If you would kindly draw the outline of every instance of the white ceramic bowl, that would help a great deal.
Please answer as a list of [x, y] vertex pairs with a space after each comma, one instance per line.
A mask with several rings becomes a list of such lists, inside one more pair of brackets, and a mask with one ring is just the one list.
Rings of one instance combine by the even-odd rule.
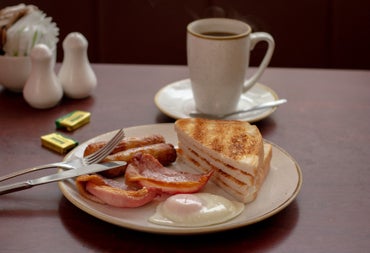
[[0, 85], [1, 85], [10, 90], [16, 92], [22, 92], [24, 86], [30, 74], [31, 70], [31, 62], [30, 57], [18, 57], [6, 56], [0, 55]]

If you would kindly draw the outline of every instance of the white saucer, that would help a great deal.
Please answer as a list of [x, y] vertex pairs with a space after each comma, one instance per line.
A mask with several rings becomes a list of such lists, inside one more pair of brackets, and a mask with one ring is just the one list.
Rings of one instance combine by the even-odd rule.
[[[196, 112], [195, 104], [191, 88], [191, 84], [189, 79], [186, 79], [177, 81], [167, 85], [159, 90], [155, 96], [154, 100], [159, 110], [168, 116], [177, 119], [190, 117], [188, 113]], [[237, 109], [247, 109], [253, 106], [264, 102], [268, 102], [278, 100], [277, 94], [270, 88], [262, 84], [258, 83], [248, 91], [242, 95]], [[255, 122], [267, 117], [276, 110], [276, 106], [272, 108], [262, 109], [249, 112], [228, 117], [227, 119], [241, 120], [251, 122]]]

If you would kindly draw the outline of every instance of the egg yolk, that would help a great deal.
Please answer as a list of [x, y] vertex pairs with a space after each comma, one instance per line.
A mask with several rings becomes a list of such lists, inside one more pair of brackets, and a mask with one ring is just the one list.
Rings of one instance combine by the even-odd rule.
[[190, 194], [177, 194], [179, 195], [174, 195], [170, 197], [165, 201], [163, 205], [163, 209], [180, 216], [184, 215], [188, 215], [190, 213], [199, 212], [202, 208], [203, 204], [204, 204], [200, 198], [194, 195]]

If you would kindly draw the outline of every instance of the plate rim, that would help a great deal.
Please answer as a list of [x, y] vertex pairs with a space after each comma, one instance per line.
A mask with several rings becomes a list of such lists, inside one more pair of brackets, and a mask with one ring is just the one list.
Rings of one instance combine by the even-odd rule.
[[[62, 193], [70, 202], [81, 210], [94, 217], [103, 221], [128, 229], [144, 232], [159, 234], [182, 235], [186, 235], [205, 234], [225, 231], [242, 227], [245, 227], [262, 221], [278, 213], [287, 207], [290, 203], [294, 201], [302, 188], [303, 180], [303, 175], [300, 167], [296, 160], [285, 150], [273, 142], [264, 139], [265, 142], [271, 144], [276, 149], [283, 153], [285, 157], [291, 161], [294, 165], [295, 171], [297, 174], [297, 182], [295, 182], [295, 188], [291, 195], [274, 208], [244, 223], [233, 224], [223, 223], [221, 227], [206, 226], [204, 227], [184, 227], [184, 228], [164, 226], [160, 227], [146, 227], [137, 225], [129, 226], [123, 224], [117, 221], [117, 219], [111, 219], [108, 214], [100, 212], [91, 212], [91, 208], [88, 207], [74, 198], [72, 194], [68, 190], [67, 182], [72, 182], [70, 181], [61, 181], [57, 183]], [[160, 126], [164, 128], [169, 128], [175, 124], [173, 123], [159, 123], [157, 124], [140, 125], [124, 128], [127, 130], [148, 127], [156, 127]], [[113, 134], [116, 130], [106, 132], [89, 139], [78, 146], [86, 145], [95, 139], [101, 138], [105, 135]], [[66, 158], [73, 154], [73, 149], [64, 157]], [[93, 201], [86, 199], [84, 199], [87, 203]], [[109, 208], [109, 206], [105, 205], [104, 206]], [[73, 183], [75, 188], [74, 181]]]
[[[190, 79], [189, 78], [185, 78], [185, 79], [178, 80], [170, 83], [164, 86], [157, 91], [154, 97], [154, 102], [158, 109], [164, 114], [172, 118], [177, 119], [184, 118], [169, 111], [163, 106], [162, 105], [160, 101], [160, 97], [164, 92], [165, 90], [170, 88], [170, 87], [182, 82], [186, 82], [190, 83]], [[263, 113], [256, 115], [254, 118], [248, 119], [239, 118], [235, 120], [237, 120], [246, 121], [250, 123], [253, 123], [261, 120], [268, 117], [269, 116], [277, 110], [277, 107], [272, 107], [267, 110], [266, 109]], [[257, 83], [251, 88], [258, 86], [263, 89], [268, 93], [269, 93], [273, 96], [274, 100], [275, 101], [279, 99], [279, 97], [275, 91], [270, 87], [263, 84], [259, 82], [255, 82]], [[244, 94], [248, 92], [249, 91], [242, 93]]]

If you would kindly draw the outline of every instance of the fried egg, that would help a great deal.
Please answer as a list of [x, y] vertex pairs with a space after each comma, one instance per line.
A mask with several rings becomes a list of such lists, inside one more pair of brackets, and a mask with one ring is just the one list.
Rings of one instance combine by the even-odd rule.
[[157, 206], [155, 214], [149, 218], [149, 221], [156, 224], [171, 226], [191, 227], [200, 226], [206, 226], [225, 222], [234, 218], [240, 214], [244, 209], [244, 204], [240, 202], [230, 200], [221, 196], [208, 193], [195, 193], [193, 194], [179, 194], [171, 196]]

